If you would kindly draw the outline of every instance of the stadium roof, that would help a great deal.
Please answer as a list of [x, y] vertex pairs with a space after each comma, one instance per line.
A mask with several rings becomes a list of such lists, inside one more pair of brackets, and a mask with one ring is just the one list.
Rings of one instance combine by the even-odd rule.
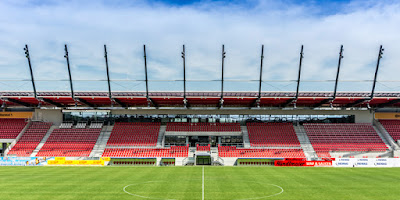
[[[75, 93], [75, 98], [72, 98], [70, 92], [37, 92], [37, 98], [33, 97], [33, 92], [0, 92], [2, 106], [20, 106], [35, 107], [39, 106], [60, 107], [70, 107], [74, 106], [89, 107], [108, 107], [112, 106], [119, 107], [184, 107], [184, 96], [183, 92], [148, 92], [148, 99], [145, 92], [113, 92], [110, 99], [108, 92], [79, 92]], [[300, 92], [296, 100], [296, 92], [262, 92], [260, 99], [257, 92], [224, 92], [223, 97], [223, 106], [230, 107], [276, 107], [281, 108], [290, 106], [305, 107], [326, 107], [330, 106], [339, 107], [374, 107], [378, 108], [385, 107], [400, 107], [400, 92], [396, 93], [376, 93], [372, 99], [370, 98], [371, 94], [367, 92], [338, 92], [335, 99], [332, 92]], [[221, 92], [186, 92], [187, 107], [221, 107]]]

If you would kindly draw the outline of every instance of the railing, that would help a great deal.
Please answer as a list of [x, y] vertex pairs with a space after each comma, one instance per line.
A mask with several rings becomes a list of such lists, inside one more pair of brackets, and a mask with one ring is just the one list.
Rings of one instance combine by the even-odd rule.
[[218, 145], [223, 146], [233, 146], [240, 147], [244, 147], [244, 144], [242, 143], [222, 143]]
[[192, 162], [194, 165], [194, 158], [192, 157], [187, 157], [183, 159], [182, 162], [182, 166], [184, 166], [190, 162]]
[[186, 146], [186, 143], [165, 143], [164, 147], [165, 145], [165, 147], [178, 146]]
[[214, 159], [214, 163], [217, 162], [218, 162], [222, 165], [224, 165], [224, 161], [221, 157], [217, 157], [215, 161]]

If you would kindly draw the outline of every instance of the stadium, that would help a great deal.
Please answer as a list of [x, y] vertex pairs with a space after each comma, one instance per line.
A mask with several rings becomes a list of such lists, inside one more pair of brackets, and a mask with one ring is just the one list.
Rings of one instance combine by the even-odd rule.
[[[1, 57], [0, 66], [7, 66], [0, 75], [0, 176], [1, 196], [7, 199], [238, 199], [397, 199], [400, 183], [400, 92], [395, 84], [400, 81], [380, 79], [381, 69], [397, 63], [384, 61], [394, 57], [392, 43], [385, 52], [386, 45], [368, 46], [375, 51], [368, 61], [369, 70], [359, 70], [374, 79], [368, 80], [348, 80], [347, 68], [352, 68], [345, 60], [354, 55], [354, 51], [345, 52], [346, 45], [338, 45], [334, 57], [320, 63], [334, 66], [334, 70], [312, 72], [307, 66], [314, 55], [307, 54], [307, 45], [298, 45], [298, 51], [292, 56], [285, 55], [288, 61], [273, 57], [271, 46], [260, 44], [248, 54], [255, 55], [253, 61], [245, 61], [234, 52], [245, 53], [245, 47], [236, 49], [229, 44], [221, 44], [210, 69], [197, 64], [212, 62], [195, 56], [194, 50], [215, 51], [203, 46], [193, 48], [189, 45], [179, 45], [179, 51], [153, 51], [154, 45], [133, 46], [134, 51], [116, 49], [110, 44], [92, 47], [98, 49], [89, 53], [92, 57], [101, 58], [101, 71], [88, 67], [93, 60], [81, 55], [78, 44], [54, 42], [47, 57], [36, 51], [38, 43], [19, 45], [19, 54], [13, 55], [13, 46], [8, 50], [0, 49], [7, 56]], [[134, 60], [134, 66], [142, 70], [132, 79], [122, 79], [118, 74], [129, 76], [130, 70], [124, 65]], [[296, 80], [271, 79], [271, 74], [276, 73], [275, 68], [281, 68], [284, 74], [295, 74]], [[61, 80], [53, 76], [60, 65], [63, 69]], [[334, 72], [334, 80], [324, 80], [328, 72]], [[247, 73], [251, 79], [233, 79]], [[123, 51], [128, 51], [133, 60], [126, 58]], [[57, 63], [51, 68], [42, 68], [49, 63]], [[252, 64], [238, 68], [243, 62]], [[310, 80], [306, 73], [312, 73], [314, 77]], [[286, 66], [295, 63], [295, 69]], [[23, 74], [28, 74], [29, 78], [22, 79]], [[279, 60], [279, 65], [274, 63], [274, 59]], [[190, 10], [181, 5], [174, 6]], [[171, 54], [175, 62], [170, 63]], [[160, 67], [160, 63], [169, 67]], [[257, 73], [248, 73], [253, 69]], [[17, 79], [8, 79], [15, 75]], [[152, 9], [160, 8], [152, 5]]]

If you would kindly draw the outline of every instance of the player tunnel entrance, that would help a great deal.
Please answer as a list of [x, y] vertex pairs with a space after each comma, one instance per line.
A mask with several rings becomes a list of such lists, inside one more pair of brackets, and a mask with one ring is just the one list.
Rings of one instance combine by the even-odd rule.
[[198, 153], [200, 154], [194, 156], [196, 156], [196, 165], [211, 165], [211, 155], [207, 153]]

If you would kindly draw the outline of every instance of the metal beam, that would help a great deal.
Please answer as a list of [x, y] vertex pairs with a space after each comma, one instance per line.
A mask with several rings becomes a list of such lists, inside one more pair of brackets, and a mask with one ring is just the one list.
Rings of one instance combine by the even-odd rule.
[[380, 63], [380, 61], [382, 57], [384, 49], [383, 48], [381, 44], [380, 46], [380, 50], [379, 50], [377, 62], [376, 67], [373, 83], [370, 99], [373, 99], [374, 95], [375, 88], [376, 84], [377, 77]]
[[151, 103], [151, 99], [149, 97], [148, 86], [148, 82], [147, 67], [147, 62], [146, 51], [146, 47], [147, 46], [143, 45], [144, 56], [144, 60], [145, 74], [146, 91], [146, 96], [148, 103], [148, 107], [150, 107]]
[[338, 83], [340, 70], [341, 65], [341, 61], [343, 57], [343, 45], [341, 45], [340, 50], [338, 64], [336, 76], [335, 82], [334, 93], [332, 99], [333, 97], [333, 101], [336, 98], [337, 90]]
[[109, 97], [112, 101], [112, 95], [110, 81], [109, 69], [108, 62], [107, 49], [105, 43], [104, 45], [104, 53], [106, 68], [107, 77], [108, 89], [109, 93]]
[[118, 99], [117, 98], [113, 98], [114, 101], [123, 107], [126, 107], [124, 108], [128, 107], [126, 104], [122, 102]]
[[222, 45], [222, 69], [221, 84], [221, 98], [220, 96], [219, 106], [220, 108], [223, 107], [223, 102], [224, 102], [223, 98], [224, 86], [224, 60], [226, 56], [226, 53], [224, 49], [224, 45]]
[[69, 58], [67, 46], [67, 44], [65, 44], [65, 53], [64, 57], [66, 58], [68, 70], [69, 75], [69, 79], [71, 92], [71, 96], [74, 100], [75, 98], [74, 92], [73, 88], [73, 85], [71, 73]]
[[37, 100], [37, 95], [35, 83], [34, 78], [33, 72], [31, 64], [30, 56], [28, 46], [26, 43], [24, 50], [25, 50], [26, 59], [27, 58], [30, 71], [31, 79], [32, 84], [34, 93], [34, 96]]
[[56, 106], [57, 107], [67, 107], [63, 104], [59, 103], [53, 101], [49, 99], [43, 98], [41, 98], [42, 101]]
[[360, 99], [355, 101], [355, 102], [347, 104], [345, 107], [348, 108], [349, 107], [353, 107], [362, 103], [368, 100], [370, 100], [370, 98], [363, 98], [365, 99]]
[[7, 98], [6, 100], [10, 102], [14, 103], [27, 107], [34, 107], [34, 105], [20, 101], [15, 99]]
[[400, 103], [400, 99], [393, 99], [395, 100], [391, 100], [388, 102], [380, 104], [379, 104], [375, 107], [381, 108], [385, 107], [398, 103]]
[[184, 107], [187, 107], [188, 103], [186, 97], [186, 71], [185, 56], [185, 45], [183, 45], [183, 52], [182, 50], [181, 54], [183, 61], [183, 93], [184, 101], [183, 99]]
[[82, 103], [87, 105], [87, 106], [95, 108], [97, 106], [85, 100], [80, 98], [76, 98], [76, 100]]
[[313, 105], [312, 107], [319, 107], [323, 105], [324, 104], [328, 103], [334, 99], [332, 98], [327, 98], [329, 99], [324, 99], [320, 102], [318, 103]]

